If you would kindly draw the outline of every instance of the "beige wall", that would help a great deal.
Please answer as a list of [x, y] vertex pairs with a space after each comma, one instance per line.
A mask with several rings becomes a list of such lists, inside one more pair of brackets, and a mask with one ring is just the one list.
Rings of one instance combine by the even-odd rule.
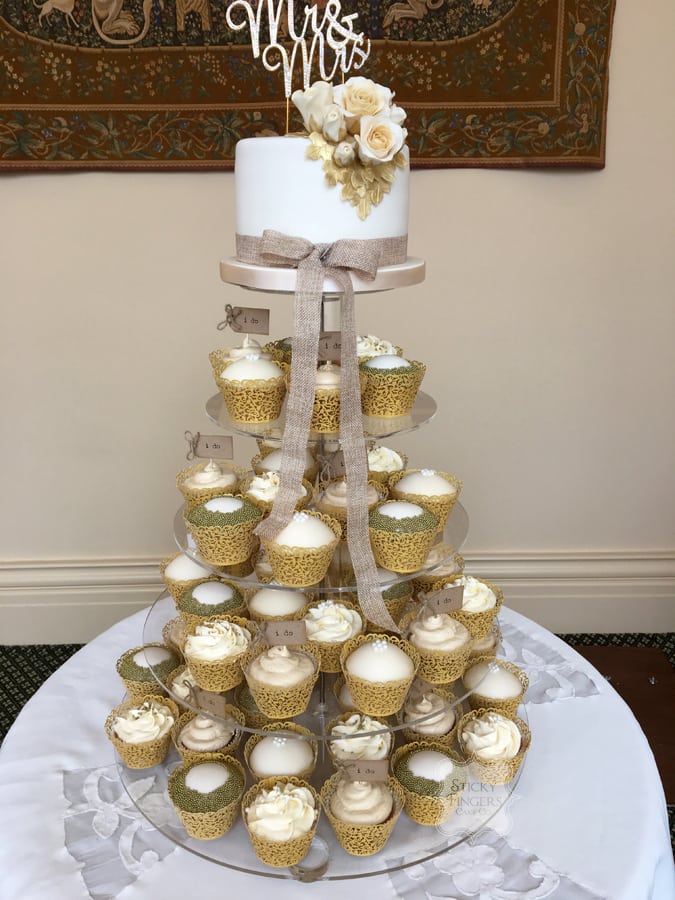
[[[473, 521], [465, 550], [473, 571], [504, 585], [508, 603], [557, 630], [673, 630], [675, 577], [673, 456], [675, 213], [672, 33], [675, 15], [669, 0], [653, 0], [649, 4], [618, 3], [611, 68], [607, 167], [594, 171], [433, 171], [412, 173], [410, 251], [427, 259], [428, 278], [420, 287], [360, 299], [359, 326], [400, 342], [408, 354], [428, 362], [426, 389], [438, 398], [440, 413], [428, 428], [392, 443], [410, 453], [413, 463], [450, 469], [465, 480], [463, 501]], [[232, 175], [212, 173], [91, 173], [8, 176], [0, 180], [0, 260], [2, 264], [2, 531], [0, 573], [0, 642], [83, 640], [154, 598], [158, 591], [157, 560], [173, 551], [172, 520], [179, 503], [173, 477], [184, 462], [183, 430], [212, 430], [202, 409], [213, 390], [206, 353], [226, 342], [216, 327], [227, 301], [257, 303], [262, 299], [219, 282], [217, 261], [233, 251]], [[274, 337], [289, 333], [290, 299], [270, 296]], [[251, 458], [254, 442], [236, 438], [237, 460]]]

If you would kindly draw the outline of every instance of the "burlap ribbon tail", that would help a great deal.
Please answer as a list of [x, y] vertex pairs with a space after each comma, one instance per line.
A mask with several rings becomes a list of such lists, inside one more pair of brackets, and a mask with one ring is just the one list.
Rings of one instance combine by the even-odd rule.
[[331, 244], [314, 244], [302, 238], [292, 237], [273, 231], [264, 231], [262, 238], [237, 235], [237, 255], [240, 261], [265, 266], [280, 266], [297, 269], [294, 309], [294, 334], [285, 428], [282, 440], [279, 490], [269, 516], [258, 525], [256, 532], [260, 537], [273, 540], [291, 520], [296, 504], [301, 495], [314, 398], [324, 278], [331, 277], [341, 289], [341, 373], [340, 442], [344, 457], [347, 487], [347, 541], [355, 576], [359, 603], [367, 619], [386, 629], [398, 631], [382, 597], [368, 532], [368, 510], [365, 502], [368, 474], [361, 408], [354, 295], [351, 271], [372, 282], [380, 265], [401, 262], [405, 257], [404, 239], [372, 240], [339, 240]]

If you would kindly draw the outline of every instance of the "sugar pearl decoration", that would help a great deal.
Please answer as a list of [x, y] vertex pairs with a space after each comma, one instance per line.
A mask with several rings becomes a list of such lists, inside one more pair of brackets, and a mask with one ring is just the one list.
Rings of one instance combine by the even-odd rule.
[[186, 773], [185, 782], [186, 787], [201, 794], [208, 794], [224, 785], [229, 779], [229, 772], [227, 768], [217, 763], [203, 763], [194, 766]]
[[443, 477], [433, 470], [427, 469], [423, 469], [419, 472], [412, 472], [402, 477], [396, 485], [396, 490], [410, 494], [415, 494], [425, 496], [433, 496], [452, 495], [456, 494], [456, 488]]
[[409, 367], [410, 363], [405, 359], [399, 356], [391, 354], [385, 354], [368, 359], [367, 366], [372, 369], [387, 370], [391, 370], [400, 368]]
[[165, 648], [148, 646], [134, 654], [132, 659], [135, 664], [142, 668], [149, 668], [157, 666], [168, 659], [173, 655], [171, 651]]
[[375, 640], [363, 644], [348, 656], [346, 663], [347, 671], [354, 676], [370, 682], [384, 682], [404, 680], [411, 677], [414, 671], [414, 666], [412, 661], [403, 650], [394, 644], [384, 640]]
[[513, 673], [493, 662], [482, 662], [468, 668], [463, 677], [463, 681], [466, 688], [488, 698], [497, 700], [512, 699], [519, 696], [523, 689], [521, 682]]

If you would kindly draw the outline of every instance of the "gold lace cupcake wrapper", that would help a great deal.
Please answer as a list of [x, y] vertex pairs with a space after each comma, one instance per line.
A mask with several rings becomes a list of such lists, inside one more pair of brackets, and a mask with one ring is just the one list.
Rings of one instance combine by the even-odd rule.
[[442, 824], [452, 815], [461, 802], [463, 792], [466, 786], [466, 775], [465, 764], [459, 755], [449, 749], [444, 742], [434, 739], [413, 741], [400, 747], [394, 752], [391, 762], [391, 767], [394, 772], [398, 763], [404, 755], [421, 750], [435, 750], [449, 757], [457, 765], [458, 788], [455, 792], [443, 797], [435, 797], [417, 793], [408, 789], [405, 785], [401, 785], [405, 798], [405, 810], [409, 817], [418, 824], [430, 826]]
[[228, 382], [219, 377], [215, 379], [230, 415], [234, 421], [252, 424], [270, 422], [279, 418], [286, 391], [285, 378], [283, 375], [276, 378], [261, 380], [252, 380], [240, 383]]
[[[466, 668], [472, 643], [469, 639], [466, 644], [452, 651], [445, 651], [433, 650], [415, 645], [417, 651], [420, 657], [420, 665], [417, 673], [418, 677], [423, 679], [433, 684], [448, 684], [462, 677]], [[402, 633], [406, 634], [407, 629], [418, 614], [416, 610], [405, 615], [399, 623]]]
[[313, 673], [301, 682], [291, 687], [275, 687], [264, 683], [251, 676], [246, 669], [245, 676], [249, 689], [260, 711], [270, 719], [289, 719], [302, 714], [306, 709], [319, 674], [319, 659], [312, 653], [304, 645], [292, 648], [297, 650], [302, 649], [313, 660], [315, 668]]
[[433, 496], [416, 494], [400, 490], [398, 486], [399, 481], [406, 475], [413, 473], [419, 473], [422, 469], [406, 469], [391, 476], [388, 482], [390, 496], [394, 499], [415, 503], [428, 509], [435, 514], [439, 521], [437, 532], [443, 531], [450, 514], [459, 497], [463, 485], [460, 479], [448, 473], [439, 471], [436, 473], [453, 485], [456, 491], [455, 495], [445, 495]]
[[[153, 767], [163, 762], [169, 750], [171, 742], [171, 734], [170, 730], [164, 735], [154, 740], [135, 744], [123, 741], [114, 733], [114, 722], [117, 717], [125, 714], [129, 709], [138, 706], [138, 700], [130, 699], [121, 703], [113, 709], [107, 718], [105, 724], [106, 734], [124, 763], [129, 769], [144, 769]], [[160, 704], [169, 708], [175, 721], [179, 715], [178, 707], [170, 698], [157, 694], [145, 696], [142, 701], [153, 700]]]
[[324, 389], [316, 388], [314, 397], [310, 427], [312, 431], [323, 434], [339, 432], [340, 418], [341, 394], [340, 389]]
[[388, 777], [386, 783], [393, 796], [394, 802], [393, 810], [385, 822], [374, 825], [363, 825], [347, 823], [337, 818], [331, 811], [330, 803], [339, 783], [342, 779], [341, 775], [337, 774], [332, 776], [323, 785], [320, 796], [323, 809], [340, 844], [345, 851], [351, 855], [362, 857], [370, 856], [382, 850], [389, 839], [397, 822], [405, 802], [405, 795], [399, 783], [393, 777]]
[[371, 716], [387, 716], [397, 713], [401, 708], [419, 665], [419, 655], [414, 647], [404, 640], [393, 636], [387, 636], [386, 640], [402, 649], [410, 658], [413, 663], [413, 672], [408, 679], [385, 682], [370, 682], [350, 674], [346, 667], [346, 663], [348, 656], [365, 643], [381, 639], [385, 639], [381, 633], [371, 633], [358, 636], [347, 641], [342, 650], [340, 660], [342, 672], [354, 702], [360, 711]]
[[[271, 733], [286, 732], [311, 738], [311, 733], [308, 729], [293, 722], [284, 721], [265, 725], [262, 729], [269, 734], [255, 734], [250, 736], [244, 747], [244, 760], [253, 778], [258, 780], [262, 777], [257, 775], [251, 767], [250, 757], [253, 750], [258, 743]], [[313, 757], [312, 764], [295, 776], [305, 781], [309, 779], [317, 763], [318, 751], [317, 741], [309, 741], [312, 747]], [[282, 772], [278, 777], [285, 777]], [[304, 737], [299, 737], [298, 740], [304, 740]]]
[[[318, 794], [310, 784], [303, 780], [294, 777], [272, 778], [262, 780], [247, 791], [242, 801], [242, 809], [244, 822], [254, 851], [260, 860], [269, 866], [280, 868], [291, 866], [300, 862], [307, 853], [315, 833], [320, 812], [320, 804]], [[303, 787], [309, 790], [314, 798], [315, 806], [315, 816], [312, 828], [306, 833], [291, 840], [278, 842], [268, 840], [253, 834], [249, 828], [246, 813], [246, 809], [251, 806], [261, 789], [270, 790], [278, 783], [284, 784], [290, 783], [297, 787]]]
[[[485, 584], [495, 593], [496, 599], [495, 606], [490, 609], [479, 612], [468, 612], [464, 610], [453, 610], [449, 614], [467, 628], [474, 639], [481, 639], [485, 637], [489, 631], [495, 619], [499, 615], [503, 602], [503, 594], [501, 589], [487, 581], [480, 579], [484, 585]], [[442, 584], [452, 586], [452, 581], [445, 580]]]
[[219, 566], [231, 566], [246, 563], [258, 548], [258, 540], [253, 532], [259, 521], [259, 518], [241, 522], [231, 525], [198, 525], [190, 523], [186, 517], [185, 524], [193, 539], [200, 555], [208, 563]]
[[370, 541], [377, 564], [382, 567], [402, 574], [414, 572], [422, 568], [435, 537], [436, 531], [435, 527], [424, 531], [399, 533], [369, 528]]
[[514, 715], [505, 716], [516, 724], [521, 734], [521, 747], [515, 757], [509, 759], [491, 760], [484, 760], [467, 750], [462, 737], [462, 733], [468, 722], [486, 713], [494, 712], [505, 715], [493, 707], [474, 709], [463, 716], [459, 723], [457, 731], [458, 742], [461, 750], [468, 760], [471, 775], [479, 781], [486, 784], [497, 785], [507, 784], [514, 779], [518, 772], [531, 743], [531, 733], [527, 724], [521, 719]]
[[394, 370], [383, 372], [376, 372], [366, 367], [361, 370], [364, 377], [362, 384], [362, 410], [365, 415], [378, 417], [389, 418], [406, 415], [412, 410], [426, 370], [425, 364], [415, 361], [411, 361], [413, 369], [398, 373]]
[[[244, 680], [243, 669], [247, 664], [252, 654], [252, 639], [247, 650], [236, 655], [218, 660], [203, 660], [191, 655], [184, 653], [186, 661], [193, 676], [199, 687], [205, 690], [218, 693], [226, 691], [239, 685]], [[250, 632], [253, 638], [255, 634], [255, 627], [253, 623], [246, 619], [237, 616], [227, 615], [217, 615], [209, 617], [208, 621], [226, 621], [236, 624]], [[188, 634], [195, 634], [196, 625], [189, 630]]]

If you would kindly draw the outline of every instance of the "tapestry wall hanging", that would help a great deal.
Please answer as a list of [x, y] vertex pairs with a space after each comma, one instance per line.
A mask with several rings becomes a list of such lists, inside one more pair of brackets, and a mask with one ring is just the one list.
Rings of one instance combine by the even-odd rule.
[[[141, 0], [0, 0], [0, 170], [167, 169], [231, 169], [235, 144], [239, 138], [285, 132], [287, 111], [282, 77], [265, 69], [252, 53], [250, 19], [245, 7], [257, 13], [262, 44], [269, 37], [269, 19], [276, 20], [283, 41], [285, 15], [300, 22], [305, 4], [284, 0]], [[614, 0], [344, 0], [342, 14], [358, 13], [358, 26], [371, 40], [370, 55], [359, 73], [395, 89], [396, 102], [406, 109], [412, 165], [417, 167], [482, 166], [604, 166], [608, 67]], [[335, 0], [316, 0], [318, 11], [330, 9]], [[296, 112], [291, 113], [291, 131], [302, 126]]]

